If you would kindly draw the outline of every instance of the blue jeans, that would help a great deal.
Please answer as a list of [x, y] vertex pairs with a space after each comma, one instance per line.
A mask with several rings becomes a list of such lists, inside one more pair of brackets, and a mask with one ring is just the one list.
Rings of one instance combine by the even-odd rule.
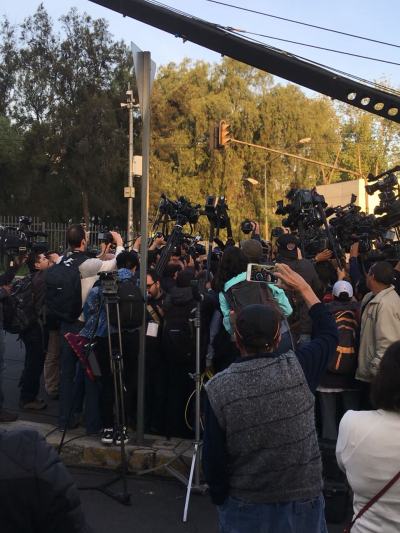
[[292, 501], [293, 502], [267, 504], [247, 503], [236, 498], [228, 497], [222, 505], [218, 507], [220, 533], [328, 533], [324, 513], [324, 500], [322, 494], [316, 499]]
[[87, 376], [79, 362], [77, 357], [63, 335], [68, 332], [78, 333], [83, 325], [76, 323], [72, 324], [68, 323], [61, 323], [60, 330], [61, 339], [60, 362], [60, 384], [59, 423], [62, 428], [68, 422], [70, 427], [74, 426], [76, 422], [76, 415], [79, 408], [80, 398], [84, 389], [85, 397], [85, 424], [87, 433], [95, 433], [100, 431], [102, 426], [100, 417], [99, 404], [99, 387], [97, 382], [92, 382]]

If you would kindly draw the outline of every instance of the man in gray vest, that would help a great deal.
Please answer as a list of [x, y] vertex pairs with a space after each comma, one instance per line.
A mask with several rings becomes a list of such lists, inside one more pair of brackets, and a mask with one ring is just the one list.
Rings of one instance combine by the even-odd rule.
[[218, 507], [221, 533], [326, 533], [322, 489], [322, 470], [314, 419], [314, 393], [331, 357], [335, 354], [338, 339], [335, 321], [304, 279], [286, 265], [280, 264], [276, 274], [287, 289], [298, 291], [309, 309], [314, 335], [312, 340], [293, 351], [277, 356], [276, 348], [280, 341], [280, 316], [276, 307], [267, 305], [251, 305], [241, 311], [236, 321], [235, 338], [242, 357], [207, 383], [206, 421], [203, 450], [203, 467], [212, 500]]

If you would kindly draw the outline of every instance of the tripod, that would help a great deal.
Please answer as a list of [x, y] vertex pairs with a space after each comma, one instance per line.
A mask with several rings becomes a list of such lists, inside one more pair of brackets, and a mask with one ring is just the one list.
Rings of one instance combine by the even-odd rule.
[[[127, 460], [125, 444], [125, 436], [126, 424], [124, 394], [123, 371], [123, 356], [121, 326], [117, 292], [117, 282], [114, 273], [105, 272], [100, 274], [101, 286], [106, 313], [108, 337], [108, 345], [110, 358], [111, 370], [113, 376], [114, 392], [114, 426], [120, 438], [120, 473], [111, 480], [97, 487], [85, 487], [85, 490], [97, 490], [124, 505], [131, 505], [130, 494], [127, 489]], [[110, 317], [110, 309], [113, 304], [115, 307], [117, 320], [118, 340], [118, 350], [114, 350], [112, 344]], [[113, 492], [109, 487], [119, 481], [122, 481], [122, 492]]]
[[188, 509], [190, 500], [190, 496], [193, 491], [203, 494], [207, 491], [207, 486], [200, 483], [200, 452], [202, 444], [200, 430], [200, 418], [201, 414], [200, 410], [201, 378], [200, 358], [201, 352], [200, 346], [201, 318], [201, 302], [204, 297], [198, 290], [198, 282], [197, 280], [192, 283], [192, 290], [193, 296], [196, 301], [196, 307], [194, 324], [196, 332], [195, 339], [196, 339], [195, 362], [195, 372], [192, 376], [195, 382], [195, 438], [193, 442], [193, 451], [190, 470], [188, 479], [169, 464], [165, 467], [167, 471], [187, 486], [183, 517], [183, 522], [187, 522]]

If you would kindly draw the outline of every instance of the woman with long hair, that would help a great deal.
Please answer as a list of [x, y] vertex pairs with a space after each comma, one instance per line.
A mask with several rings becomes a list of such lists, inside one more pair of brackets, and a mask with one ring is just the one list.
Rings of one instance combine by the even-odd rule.
[[[223, 324], [227, 332], [231, 335], [233, 334], [232, 321], [234, 320], [233, 313], [233, 308], [234, 294], [240, 284], [246, 282], [246, 272], [248, 261], [242, 250], [233, 246], [227, 248], [224, 253], [217, 273], [215, 286], [217, 291], [219, 291], [219, 301], [221, 310], [223, 317]], [[292, 308], [286, 295], [283, 289], [277, 286], [273, 283], [263, 283], [259, 289], [262, 294], [262, 299], [266, 301], [275, 302], [277, 309], [282, 317], [281, 331], [282, 339], [279, 349], [280, 352], [288, 351], [291, 347], [291, 339], [289, 329], [285, 318], [289, 316], [292, 312]], [[257, 301], [251, 301], [249, 304], [263, 302]]]

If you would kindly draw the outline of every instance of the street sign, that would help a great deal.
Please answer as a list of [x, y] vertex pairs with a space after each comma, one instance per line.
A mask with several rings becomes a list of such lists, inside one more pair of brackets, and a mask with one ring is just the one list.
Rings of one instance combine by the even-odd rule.
[[[135, 43], [131, 42], [131, 49], [133, 57], [135, 75], [137, 83], [139, 102], [141, 110], [143, 116], [144, 96], [143, 91], [145, 71], [144, 62], [144, 56], [142, 51]], [[150, 92], [151, 92], [154, 79], [156, 71], [156, 63], [151, 60], [150, 63]]]
[[142, 156], [134, 156], [133, 159], [133, 175], [136, 176], [142, 176]]
[[135, 189], [136, 188], [127, 186], [128, 187], [124, 187], [124, 198], [135, 198]]

